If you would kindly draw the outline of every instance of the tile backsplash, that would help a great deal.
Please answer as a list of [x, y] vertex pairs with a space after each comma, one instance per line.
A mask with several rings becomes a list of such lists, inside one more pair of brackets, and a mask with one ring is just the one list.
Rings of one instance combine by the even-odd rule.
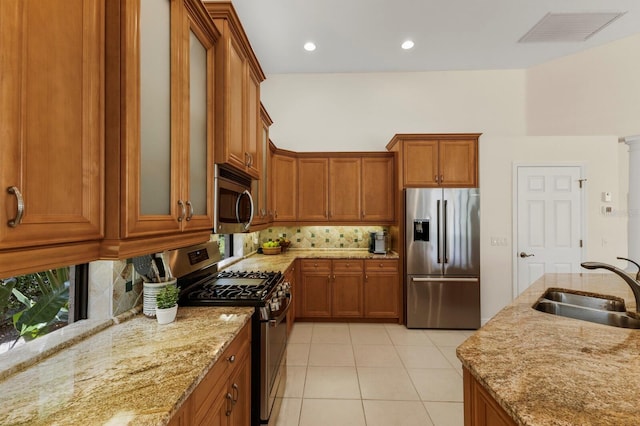
[[291, 241], [291, 248], [346, 249], [365, 249], [369, 247], [370, 240], [369, 232], [388, 231], [387, 227], [377, 226], [302, 226], [300, 227], [272, 227], [260, 232], [259, 239], [261, 245], [264, 242], [277, 239], [283, 236], [287, 238]]

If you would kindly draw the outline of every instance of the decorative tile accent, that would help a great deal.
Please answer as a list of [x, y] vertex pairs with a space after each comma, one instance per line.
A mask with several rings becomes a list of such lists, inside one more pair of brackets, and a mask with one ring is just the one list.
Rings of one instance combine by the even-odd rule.
[[360, 227], [356, 226], [309, 226], [300, 228], [282, 227], [272, 227], [260, 232], [259, 237], [260, 244], [267, 241], [274, 240], [282, 236], [287, 238], [292, 242], [290, 248], [349, 248], [360, 249], [369, 247], [369, 232], [388, 231], [387, 227], [377, 226], [364, 226]]

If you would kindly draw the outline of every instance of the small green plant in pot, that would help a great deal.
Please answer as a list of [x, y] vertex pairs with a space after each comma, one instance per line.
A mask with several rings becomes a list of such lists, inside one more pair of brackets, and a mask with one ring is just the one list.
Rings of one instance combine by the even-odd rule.
[[173, 322], [176, 316], [178, 307], [177, 303], [179, 298], [179, 288], [174, 285], [167, 285], [159, 291], [156, 297], [156, 309], [155, 311], [157, 320], [159, 324], [165, 324]]

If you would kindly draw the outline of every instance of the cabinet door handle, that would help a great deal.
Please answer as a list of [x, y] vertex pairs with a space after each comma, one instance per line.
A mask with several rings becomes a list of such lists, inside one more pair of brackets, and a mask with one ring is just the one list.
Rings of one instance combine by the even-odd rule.
[[189, 213], [186, 218], [186, 221], [190, 221], [192, 218], [194, 214], [194, 211], [193, 204], [192, 204], [189, 199], [186, 203], [186, 204], [189, 208]]
[[443, 175], [440, 175], [440, 183], [443, 183], [444, 181]]
[[231, 415], [232, 410], [233, 406], [233, 399], [231, 393], [227, 393], [226, 396], [227, 404], [227, 408], [226, 413], [225, 413], [227, 417]]
[[235, 361], [235, 355], [232, 355], [228, 357], [228, 362], [230, 363], [234, 363]]
[[15, 218], [10, 220], [7, 222], [8, 226], [14, 228], [18, 226], [21, 222], [24, 211], [24, 200], [20, 191], [16, 186], [12, 186], [7, 188], [7, 192], [16, 196], [17, 202], [17, 210]]
[[363, 210], [361, 213], [361, 217], [364, 218], [365, 217], [365, 213]]
[[233, 395], [232, 400], [232, 406], [236, 404], [238, 400], [239, 396], [239, 387], [235, 382], [232, 386], [232, 391]]
[[277, 218], [278, 217], [277, 210], [274, 210], [274, 218]]
[[435, 175], [434, 177], [435, 183], [439, 183], [438, 175]]
[[178, 218], [177, 217], [178, 222], [182, 222], [184, 219], [186, 215], [186, 207], [183, 201], [182, 200], [178, 200], [178, 204], [181, 208], [181, 213]]

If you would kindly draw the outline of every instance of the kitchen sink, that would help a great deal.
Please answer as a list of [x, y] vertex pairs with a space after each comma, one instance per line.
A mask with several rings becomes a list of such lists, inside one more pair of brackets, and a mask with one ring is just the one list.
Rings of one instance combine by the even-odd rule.
[[589, 308], [598, 309], [609, 311], [625, 312], [626, 310], [624, 299], [617, 298], [612, 296], [602, 296], [589, 293], [575, 293], [567, 290], [551, 288], [541, 297], [545, 299], [556, 302], [560, 302], [572, 305]]
[[637, 314], [626, 311], [624, 300], [611, 296], [603, 296], [590, 293], [575, 292], [570, 290], [550, 288], [544, 293], [532, 307], [538, 311], [560, 316], [623, 328], [640, 329], [640, 318]]

